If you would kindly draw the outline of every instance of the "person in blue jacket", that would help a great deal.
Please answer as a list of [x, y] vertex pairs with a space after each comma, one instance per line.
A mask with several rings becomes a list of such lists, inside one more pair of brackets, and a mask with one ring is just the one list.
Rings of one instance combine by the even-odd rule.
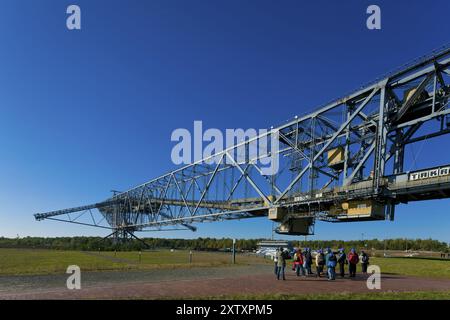
[[306, 273], [307, 275], [311, 275], [313, 274], [311, 266], [312, 264], [312, 258], [311, 249], [309, 248], [305, 248], [304, 262], [305, 266]]
[[[331, 250], [328, 246], [325, 251], [325, 266], [328, 270], [328, 262], [329, 254], [331, 251]], [[328, 271], [325, 272], [328, 274]]]
[[327, 259], [327, 264], [328, 280], [335, 280], [335, 276], [336, 276], [335, 270], [337, 263], [337, 259], [335, 255], [331, 249], [328, 249]]
[[328, 256], [331, 251], [331, 250], [328, 246], [325, 251], [326, 253], [325, 260], [327, 266], [328, 264]]
[[344, 248], [340, 248], [339, 251], [339, 253], [337, 261], [339, 265], [340, 276], [343, 277], [341, 278], [345, 277], [345, 264], [347, 264], [347, 257]]

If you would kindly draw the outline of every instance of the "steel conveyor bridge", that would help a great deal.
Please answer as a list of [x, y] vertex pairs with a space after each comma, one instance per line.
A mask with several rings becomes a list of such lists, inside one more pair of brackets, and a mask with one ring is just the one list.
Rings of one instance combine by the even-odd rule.
[[[400, 203], [450, 197], [450, 166], [444, 162], [441, 166], [410, 172], [406, 171], [405, 147], [427, 140], [431, 140], [450, 133], [449, 103], [450, 91], [450, 49], [446, 47], [414, 61], [344, 97], [329, 103], [306, 115], [298, 116], [282, 125], [255, 136], [245, 136], [230, 147], [206, 158], [180, 168], [95, 204], [44, 213], [35, 214], [36, 220], [55, 220], [110, 229], [116, 239], [135, 237], [134, 232], [181, 229], [196, 230], [195, 224], [201, 222], [266, 217], [278, 223], [277, 233], [304, 235], [312, 234], [315, 220], [335, 222], [364, 221], [394, 219], [395, 206]], [[269, 160], [277, 161], [278, 169], [273, 175], [264, 170]], [[254, 145], [265, 145], [267, 152], [252, 152]]]

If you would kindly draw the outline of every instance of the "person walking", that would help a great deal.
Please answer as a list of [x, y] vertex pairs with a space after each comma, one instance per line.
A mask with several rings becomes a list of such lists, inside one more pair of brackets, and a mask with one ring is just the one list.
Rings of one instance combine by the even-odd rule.
[[286, 257], [286, 255], [284, 252], [282, 247], [280, 247], [277, 253], [277, 280], [281, 280], [280, 279], [281, 276], [283, 280], [287, 280], [285, 278]]
[[323, 267], [325, 264], [325, 257], [322, 249], [320, 249], [317, 254], [315, 260], [317, 277], [321, 277], [321, 273], [323, 272]]
[[339, 253], [337, 261], [339, 265], [339, 270], [341, 278], [344, 278], [345, 276], [345, 264], [347, 264], [348, 263], [346, 254], [344, 250], [344, 248], [340, 248], [339, 251]]
[[367, 274], [367, 270], [369, 263], [369, 258], [368, 254], [364, 251], [361, 251], [360, 262], [361, 260], [362, 272], [363, 274]]
[[353, 278], [356, 276], [356, 267], [359, 260], [358, 254], [357, 254], [355, 249], [353, 247], [348, 255], [349, 271], [349, 275], [352, 279]]
[[303, 277], [305, 275], [305, 271], [303, 266], [304, 262], [303, 254], [302, 253], [301, 249], [298, 249], [294, 255], [294, 263], [295, 271], [297, 276], [300, 276], [300, 273]]
[[331, 249], [328, 249], [327, 259], [327, 266], [328, 280], [335, 280], [335, 276], [336, 276], [335, 270], [337, 263], [337, 259], [334, 253]]

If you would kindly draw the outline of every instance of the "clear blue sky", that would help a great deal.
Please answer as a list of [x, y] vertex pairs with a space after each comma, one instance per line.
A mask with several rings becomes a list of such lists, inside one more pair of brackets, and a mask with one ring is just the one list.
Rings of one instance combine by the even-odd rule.
[[[202, 120], [208, 128], [266, 128], [280, 123], [350, 91], [409, 60], [449, 42], [450, 26], [448, 18], [449, 0], [419, 1], [242, 1], [154, 0], [150, 1], [76, 0], [70, 1], [2, 0], [0, 17], [0, 236], [106, 235], [103, 230], [45, 221], [34, 222], [33, 213], [92, 203], [109, 197], [111, 189], [122, 190], [174, 169], [170, 159], [170, 133], [177, 128], [191, 128], [194, 120]], [[359, 239], [364, 232], [366, 237], [431, 237], [450, 242], [449, 199], [398, 206], [396, 222], [377, 222], [333, 225], [318, 222], [314, 239]], [[178, 237], [270, 237], [272, 224], [264, 219], [235, 222], [201, 224], [197, 233], [179, 232], [164, 235]], [[450, 143], [446, 137], [440, 140], [439, 149], [424, 143], [417, 161], [441, 164], [450, 162]], [[369, 31], [366, 27], [366, 7], [376, 3], [382, 8], [382, 31]], [[82, 31], [66, 30], [66, 9], [69, 4], [78, 4], [82, 11]]]

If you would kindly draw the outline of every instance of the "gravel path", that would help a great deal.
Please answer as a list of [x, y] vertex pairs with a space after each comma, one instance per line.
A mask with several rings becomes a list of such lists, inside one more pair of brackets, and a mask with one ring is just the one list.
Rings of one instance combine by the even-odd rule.
[[[108, 284], [114, 284], [131, 283], [136, 284], [152, 282], [204, 279], [225, 278], [230, 278], [234, 277], [238, 274], [242, 275], [261, 274], [267, 273], [268, 265], [251, 265], [247, 266], [239, 266], [207, 267], [161, 269], [145, 270], [115, 271], [82, 272], [81, 275], [82, 288], [88, 288]], [[66, 288], [66, 281], [69, 275], [62, 272], [62, 274], [42, 275], [0, 276], [0, 299], [9, 293], [16, 292], [40, 291], [44, 290]]]

